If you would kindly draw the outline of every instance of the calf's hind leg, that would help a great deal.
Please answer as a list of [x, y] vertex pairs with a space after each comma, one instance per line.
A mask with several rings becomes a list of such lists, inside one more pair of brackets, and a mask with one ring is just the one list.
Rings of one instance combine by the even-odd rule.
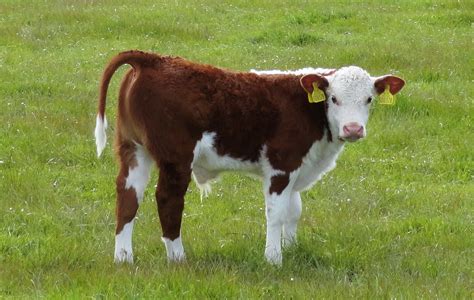
[[182, 214], [184, 207], [184, 196], [188, 187], [191, 177], [191, 173], [190, 164], [185, 165], [171, 163], [161, 162], [159, 166], [160, 171], [158, 184], [156, 192], [156, 199], [158, 207], [158, 212], [163, 234], [162, 239], [166, 247], [167, 257], [169, 261], [181, 261], [185, 259], [185, 254], [180, 235], [181, 227]]
[[145, 188], [148, 182], [152, 160], [144, 148], [140, 145], [127, 142], [123, 142], [118, 145], [118, 151], [120, 162], [120, 171], [116, 181], [117, 196], [116, 211], [116, 225], [115, 248], [115, 253], [114, 258], [115, 262], [126, 262], [133, 263], [132, 240], [132, 236], [134, 220], [139, 205], [142, 200]]

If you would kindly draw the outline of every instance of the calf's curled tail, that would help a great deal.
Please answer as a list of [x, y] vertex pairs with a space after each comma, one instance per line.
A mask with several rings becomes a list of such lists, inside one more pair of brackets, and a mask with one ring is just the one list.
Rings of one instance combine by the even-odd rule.
[[135, 50], [120, 53], [111, 59], [105, 69], [100, 82], [99, 92], [98, 111], [96, 119], [96, 125], [94, 134], [97, 148], [97, 155], [100, 156], [106, 145], [106, 135], [107, 121], [105, 115], [106, 98], [107, 94], [108, 86], [113, 75], [119, 67], [125, 64], [131, 65], [134, 70], [138, 71], [141, 64], [150, 58], [151, 54]]

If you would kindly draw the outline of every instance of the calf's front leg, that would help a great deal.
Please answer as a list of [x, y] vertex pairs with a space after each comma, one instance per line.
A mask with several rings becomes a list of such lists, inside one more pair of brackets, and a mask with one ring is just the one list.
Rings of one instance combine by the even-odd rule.
[[300, 218], [302, 210], [302, 204], [300, 194], [299, 192], [292, 192], [290, 196], [289, 204], [285, 220], [283, 227], [283, 246], [286, 247], [290, 246], [296, 242], [297, 224]]
[[288, 208], [289, 208], [292, 191], [292, 180], [288, 174], [282, 174], [271, 177], [270, 180], [266, 181], [265, 188], [265, 196], [266, 212], [267, 228], [266, 237], [265, 256], [267, 261], [271, 264], [280, 266], [282, 263], [282, 243], [281, 239], [282, 235], [282, 229], [288, 215]]

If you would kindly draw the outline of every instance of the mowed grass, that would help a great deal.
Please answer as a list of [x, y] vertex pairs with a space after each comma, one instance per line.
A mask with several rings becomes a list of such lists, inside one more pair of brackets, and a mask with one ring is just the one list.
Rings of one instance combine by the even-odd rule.
[[[25, 1], [2, 0], [0, 4], [0, 264], [0, 297], [105, 298], [379, 298], [473, 298], [473, 200], [474, 196], [473, 125], [473, 58], [472, 49], [474, 5], [472, 1], [371, 1], [367, 3], [312, 1], [141, 1], [132, 5], [130, 1]], [[189, 261], [182, 265], [167, 264], [154, 199], [154, 186], [158, 176], [155, 170], [136, 221], [134, 240], [135, 265], [113, 265], [115, 186], [116, 166], [111, 145], [119, 79], [126, 67], [115, 74], [108, 99], [107, 113], [111, 124], [108, 146], [102, 158], [97, 160], [92, 134], [95, 121], [98, 81], [109, 58], [121, 51], [135, 48], [174, 55], [237, 70], [260, 69], [287, 69], [359, 65], [375, 75], [394, 73], [408, 81], [395, 106], [374, 105], [367, 140], [348, 145], [338, 161], [338, 167], [303, 196], [304, 210], [299, 229], [299, 244], [286, 251], [282, 268], [269, 267], [263, 260], [265, 232], [264, 202], [259, 181], [237, 174], [227, 174], [214, 187], [213, 194], [201, 202], [194, 182], [188, 189], [182, 234]]]

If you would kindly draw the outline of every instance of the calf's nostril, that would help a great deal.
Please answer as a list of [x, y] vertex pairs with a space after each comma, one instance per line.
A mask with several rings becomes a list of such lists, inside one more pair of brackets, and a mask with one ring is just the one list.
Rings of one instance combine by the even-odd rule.
[[345, 134], [349, 134], [350, 132], [350, 130], [348, 126], [344, 125], [343, 127], [343, 131]]

